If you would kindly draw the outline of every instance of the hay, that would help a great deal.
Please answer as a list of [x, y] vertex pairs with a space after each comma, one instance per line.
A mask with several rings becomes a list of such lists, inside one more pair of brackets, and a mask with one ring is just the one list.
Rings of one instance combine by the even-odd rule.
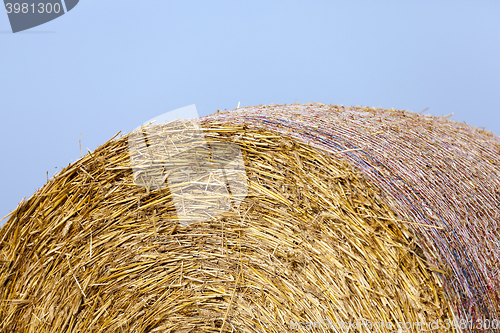
[[[8, 332], [233, 332], [285, 332], [293, 330], [293, 323], [351, 323], [361, 319], [374, 323], [439, 323], [443, 333], [447, 321], [468, 315], [491, 320], [498, 318], [498, 277], [488, 269], [499, 267], [496, 257], [485, 251], [498, 251], [497, 228], [486, 228], [483, 224], [498, 225], [498, 184], [500, 144], [497, 137], [440, 118], [429, 130], [430, 118], [397, 111], [331, 107], [322, 105], [294, 105], [248, 108], [204, 118], [204, 132], [210, 147], [236, 144], [242, 150], [248, 186], [245, 198], [239, 204], [233, 197], [230, 210], [212, 218], [182, 223], [170, 189], [134, 179], [129, 155], [129, 136], [112, 140], [65, 169], [15, 210], [0, 232], [0, 330]], [[458, 217], [461, 212], [469, 215], [466, 228]], [[471, 185], [467, 182], [471, 170], [476, 171]], [[318, 325], [309, 329], [316, 332], [326, 331]], [[429, 145], [433, 154], [441, 154], [439, 159], [430, 157]], [[212, 207], [214, 202], [206, 202], [205, 209]], [[408, 131], [400, 131], [407, 121]], [[360, 332], [373, 331], [361, 326]]]
[[387, 196], [387, 201], [402, 220], [412, 221], [412, 228], [430, 263], [447, 273], [440, 276], [443, 281], [447, 296], [458, 319], [467, 322], [500, 321], [500, 245], [498, 241], [500, 217], [500, 138], [489, 132], [448, 120], [444, 117], [425, 116], [410, 112], [372, 108], [332, 106], [316, 103], [305, 105], [275, 105], [252, 107], [206, 118], [207, 121], [224, 121], [236, 124], [244, 123], [248, 126], [264, 126], [281, 134], [295, 138], [341, 157], [360, 170], [372, 184], [382, 189]]

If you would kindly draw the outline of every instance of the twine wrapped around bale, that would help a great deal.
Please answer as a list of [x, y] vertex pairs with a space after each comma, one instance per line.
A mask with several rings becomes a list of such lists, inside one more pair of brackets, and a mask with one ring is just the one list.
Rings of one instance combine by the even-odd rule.
[[[220, 113], [202, 118], [205, 145], [195, 151], [198, 169], [224, 164], [227, 157], [213, 152], [238, 146], [244, 163], [244, 173], [237, 165], [232, 175], [211, 170], [189, 184], [190, 193], [215, 193], [202, 199], [191, 196], [193, 211], [182, 213], [176, 200], [176, 191], [187, 188], [181, 174], [162, 170], [157, 158], [163, 139], [151, 139], [138, 149], [135, 158], [129, 151], [136, 137], [131, 135], [111, 140], [66, 168], [14, 211], [0, 233], [0, 331], [11, 332], [277, 332], [299, 331], [372, 332], [374, 328], [358, 323], [379, 323], [379, 332], [396, 332], [399, 323], [410, 332], [423, 330], [422, 324], [437, 323], [436, 332], [465, 331], [496, 331], [491, 327], [481, 330], [477, 321], [499, 320], [498, 227], [500, 220], [500, 139], [492, 134], [441, 118], [418, 115], [403, 111], [331, 106], [318, 104], [261, 106]], [[172, 124], [154, 126], [157, 138], [168, 138], [177, 149], [182, 139], [172, 135]], [[244, 191], [235, 191], [228, 181], [245, 185]], [[464, 318], [475, 325], [456, 325]], [[169, 186], [157, 185], [170, 176]], [[143, 157], [153, 156], [148, 168]], [[214, 212], [218, 213], [200, 219], [204, 212]]]

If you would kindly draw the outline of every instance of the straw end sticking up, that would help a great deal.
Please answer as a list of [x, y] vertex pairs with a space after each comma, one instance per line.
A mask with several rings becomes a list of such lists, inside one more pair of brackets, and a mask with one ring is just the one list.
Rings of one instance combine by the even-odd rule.
[[419, 114], [422, 114], [430, 108], [428, 107], [426, 107], [426, 108], [419, 112]]
[[[5, 216], [1, 219], [0, 218], [0, 222], [1, 222], [10, 216], [15, 212], [15, 211], [16, 210], [12, 211]], [[23, 200], [19, 205], [24, 202], [24, 197]]]

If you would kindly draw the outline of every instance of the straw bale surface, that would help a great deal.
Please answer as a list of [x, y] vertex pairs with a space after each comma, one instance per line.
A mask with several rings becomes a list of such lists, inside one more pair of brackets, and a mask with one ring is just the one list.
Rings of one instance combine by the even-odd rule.
[[[442, 333], [447, 320], [464, 317], [498, 319], [498, 236], [499, 208], [500, 140], [491, 134], [456, 123], [402, 111], [341, 107], [312, 104], [283, 106], [275, 105], [241, 109], [203, 118], [206, 136], [211, 146], [226, 142], [239, 145], [243, 153], [248, 187], [246, 198], [232, 209], [210, 219], [185, 225], [178, 217], [169, 189], [142, 186], [132, 174], [127, 137], [111, 140], [61, 172], [15, 210], [0, 232], [0, 330], [6, 332], [232, 332], [286, 332], [293, 329], [290, 323], [353, 322], [362, 318], [371, 322], [440, 323]], [[319, 325], [307, 331], [325, 331]]]
[[[400, 219], [408, 222], [431, 265], [444, 272], [440, 276], [453, 311], [459, 320], [477, 323], [500, 322], [500, 254], [499, 230], [500, 224], [500, 138], [487, 131], [449, 120], [445, 117], [436, 117], [391, 109], [334, 106], [317, 103], [310, 103], [306, 105], [265, 105], [244, 108], [207, 117], [206, 122], [219, 121], [271, 129], [285, 136], [293, 137], [337, 156], [361, 171], [372, 184], [381, 189]], [[478, 327], [474, 325], [466, 330], [474, 330]]]

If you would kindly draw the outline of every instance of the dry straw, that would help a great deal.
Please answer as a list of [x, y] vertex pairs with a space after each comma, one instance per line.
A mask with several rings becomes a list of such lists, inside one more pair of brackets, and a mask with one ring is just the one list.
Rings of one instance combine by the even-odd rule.
[[[207, 121], [225, 121], [236, 124], [244, 123], [248, 126], [265, 127], [286, 136], [293, 137], [345, 160], [363, 173], [372, 184], [382, 189], [393, 209], [402, 219], [408, 221], [422, 248], [429, 263], [446, 273], [439, 275], [444, 284], [447, 296], [458, 319], [467, 322], [482, 323], [500, 320], [500, 243], [498, 238], [500, 218], [500, 138], [489, 132], [451, 121], [443, 117], [434, 117], [403, 111], [356, 107], [331, 106], [318, 103], [311, 103], [307, 105], [273, 105], [244, 108], [237, 111], [208, 117]], [[475, 330], [477, 326], [473, 326], [467, 330]]]
[[[310, 332], [347, 331], [349, 329], [321, 327], [318, 323], [352, 323], [359, 319], [394, 324], [379, 331], [393, 332], [397, 323], [439, 323], [443, 333], [449, 319], [472, 318], [499, 319], [498, 282], [498, 244], [500, 149], [498, 137], [457, 123], [401, 111], [310, 105], [248, 107], [204, 118], [204, 131], [210, 147], [222, 144], [237, 144], [243, 153], [248, 191], [240, 205], [206, 220], [184, 225], [180, 221], [169, 188], [151, 188], [133, 180], [127, 137], [113, 139], [58, 174], [28, 200], [18, 206], [0, 232], [0, 331], [7, 332], [289, 332], [295, 327], [293, 323], [311, 323]], [[362, 326], [350, 331], [369, 332], [373, 330]], [[210, 186], [199, 183], [200, 191]], [[205, 204], [208, 210], [213, 203], [209, 200]], [[415, 324], [409, 331], [421, 330]]]

